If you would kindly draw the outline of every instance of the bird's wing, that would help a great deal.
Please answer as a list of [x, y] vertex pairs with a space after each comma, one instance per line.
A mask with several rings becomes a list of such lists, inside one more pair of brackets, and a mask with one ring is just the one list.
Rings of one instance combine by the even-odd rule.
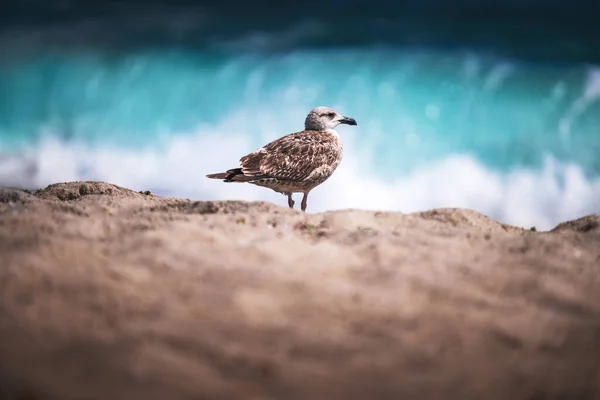
[[337, 144], [332, 136], [314, 131], [303, 131], [286, 135], [267, 144], [260, 149], [241, 158], [240, 163], [242, 171], [246, 176], [267, 177], [290, 181], [301, 181], [305, 179], [316, 169], [324, 165], [333, 164], [337, 155]]

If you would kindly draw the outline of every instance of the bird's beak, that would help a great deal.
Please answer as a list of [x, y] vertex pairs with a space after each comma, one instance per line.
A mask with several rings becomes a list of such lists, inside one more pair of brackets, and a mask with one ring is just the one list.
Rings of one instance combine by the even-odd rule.
[[343, 116], [339, 121], [340, 124], [357, 125], [357, 123], [354, 118]]

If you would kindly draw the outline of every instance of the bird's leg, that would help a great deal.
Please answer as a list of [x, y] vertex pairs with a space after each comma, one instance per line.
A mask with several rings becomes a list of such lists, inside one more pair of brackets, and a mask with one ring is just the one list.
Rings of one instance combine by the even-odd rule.
[[301, 205], [301, 209], [304, 213], [307, 207], [307, 202], [308, 192], [305, 192], [302, 199]]
[[289, 208], [293, 209], [295, 203], [293, 199], [292, 198], [292, 193], [287, 193], [288, 199], [288, 204]]

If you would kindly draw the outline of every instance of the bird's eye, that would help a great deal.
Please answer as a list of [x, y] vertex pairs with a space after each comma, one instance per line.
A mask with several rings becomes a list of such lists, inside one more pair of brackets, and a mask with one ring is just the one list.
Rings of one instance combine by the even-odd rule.
[[331, 113], [327, 114], [329, 118], [334, 118], [335, 114], [336, 113]]

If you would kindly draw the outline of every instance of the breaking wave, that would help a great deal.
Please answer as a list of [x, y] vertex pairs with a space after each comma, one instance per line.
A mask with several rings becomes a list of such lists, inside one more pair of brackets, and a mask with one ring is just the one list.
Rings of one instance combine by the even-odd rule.
[[283, 197], [265, 189], [204, 179], [204, 174], [236, 166], [239, 157], [286, 132], [300, 130], [307, 111], [317, 105], [329, 105], [358, 120], [358, 126], [338, 128], [346, 147], [345, 157], [338, 171], [326, 184], [314, 190], [309, 199], [309, 211], [356, 208], [409, 212], [436, 207], [470, 207], [507, 223], [546, 230], [563, 220], [600, 211], [600, 68], [581, 64], [553, 65], [524, 62], [465, 52], [442, 52], [380, 48], [350, 48], [335, 50], [304, 49], [281, 53], [196, 51], [161, 47], [122, 53], [55, 50], [1, 64], [0, 78], [0, 184], [36, 188], [58, 181], [98, 179], [140, 190], [150, 190], [162, 195], [206, 199], [262, 199], [285, 204]]
[[[314, 212], [352, 208], [409, 212], [438, 207], [467, 207], [486, 214], [503, 222], [525, 227], [536, 226], [538, 230], [549, 229], [562, 221], [599, 211], [600, 177], [588, 178], [580, 166], [571, 162], [563, 163], [547, 155], [541, 168], [517, 168], [502, 172], [487, 167], [467, 153], [448, 155], [405, 174], [397, 174], [392, 171], [376, 169], [372, 161], [376, 155], [356, 142], [355, 136], [342, 131], [346, 142], [344, 160], [332, 178], [312, 192], [309, 198], [309, 211]], [[240, 155], [255, 149], [249, 137], [226, 134], [221, 127], [189, 135], [174, 137], [159, 149], [123, 149], [110, 145], [92, 146], [84, 144], [66, 143], [49, 136], [20, 154], [7, 157], [0, 161], [0, 182], [13, 186], [42, 187], [55, 182], [78, 180], [103, 180], [137, 190], [149, 190], [162, 196], [185, 197], [197, 200], [221, 199], [266, 200], [285, 205], [285, 199], [280, 195], [265, 189], [243, 184], [229, 184], [204, 178], [204, 174], [235, 166]]]

